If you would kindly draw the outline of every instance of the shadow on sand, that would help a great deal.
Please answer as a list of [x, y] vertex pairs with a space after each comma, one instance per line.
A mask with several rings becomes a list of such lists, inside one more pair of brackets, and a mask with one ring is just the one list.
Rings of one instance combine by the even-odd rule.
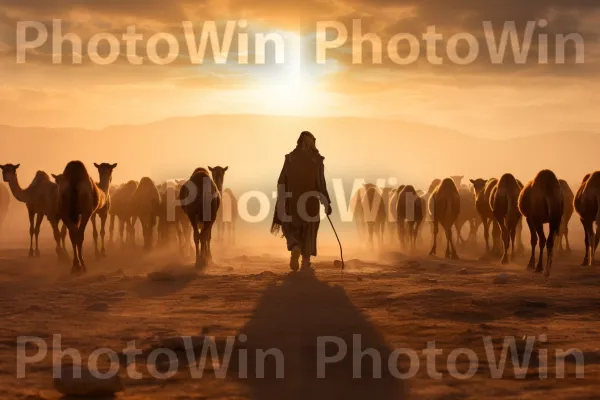
[[[407, 383], [392, 376], [388, 367], [388, 360], [392, 351], [385, 344], [383, 338], [360, 311], [353, 305], [342, 287], [334, 287], [320, 281], [311, 273], [292, 273], [279, 283], [270, 285], [265, 291], [250, 319], [239, 333], [247, 335], [248, 363], [248, 376], [240, 381], [248, 385], [253, 399], [267, 400], [272, 399], [391, 399], [397, 400], [407, 398]], [[325, 379], [319, 379], [317, 367], [319, 346], [317, 337], [334, 336], [342, 339], [347, 346], [347, 354], [341, 361], [325, 365]], [[277, 371], [281, 372], [282, 367], [275, 357], [266, 357], [264, 365], [264, 378], [258, 378], [261, 368], [257, 368], [255, 351], [259, 350], [280, 349], [284, 357], [283, 378], [277, 379]], [[366, 356], [360, 361], [355, 361], [358, 370], [353, 369], [353, 352], [359, 354], [361, 349], [377, 349], [381, 357], [381, 376], [374, 378], [372, 357]], [[334, 356], [338, 350], [338, 344], [320, 346], [327, 356]], [[353, 335], [360, 335], [362, 343], [359, 348], [353, 348]], [[232, 377], [239, 378], [239, 366], [229, 371]], [[360, 373], [362, 378], [352, 378]]]

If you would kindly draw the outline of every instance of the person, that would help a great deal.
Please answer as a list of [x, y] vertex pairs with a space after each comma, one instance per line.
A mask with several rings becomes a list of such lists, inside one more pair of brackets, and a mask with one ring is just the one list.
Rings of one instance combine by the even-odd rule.
[[320, 155], [316, 145], [316, 139], [309, 131], [303, 131], [298, 138], [296, 148], [290, 153], [286, 155], [284, 164], [278, 180], [277, 201], [271, 231], [274, 234], [282, 233], [287, 243], [287, 249], [291, 252], [290, 267], [294, 272], [300, 268], [299, 260], [302, 256], [301, 264], [302, 268], [312, 270], [310, 258], [317, 255], [317, 237], [320, 221], [320, 202], [325, 208], [325, 213], [329, 216], [332, 212], [331, 201], [327, 189], [324, 173], [324, 157]]

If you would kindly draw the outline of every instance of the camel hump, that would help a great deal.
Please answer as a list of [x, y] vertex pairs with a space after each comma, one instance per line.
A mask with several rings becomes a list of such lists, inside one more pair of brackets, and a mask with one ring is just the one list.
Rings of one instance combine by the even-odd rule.
[[89, 179], [89, 175], [87, 170], [84, 164], [80, 161], [70, 161], [66, 166], [63, 173], [66, 179], [70, 182], [82, 180]]
[[41, 182], [50, 181], [50, 177], [49, 176], [46, 172], [39, 170], [38, 170], [35, 175], [33, 181], [36, 182]]
[[574, 195], [574, 194], [571, 188], [567, 182], [565, 180], [561, 179], [560, 178], [559, 182], [561, 189], [564, 195], [568, 198], [572, 198]]
[[140, 181], [138, 188], [144, 189], [149, 188], [151, 187], [156, 189], [156, 187], [152, 179], [148, 177], [143, 177]]
[[408, 194], [408, 193], [417, 195], [417, 192], [413, 185], [406, 185], [408, 186], [404, 186], [401, 190], [400, 193], [404, 193]]
[[558, 178], [557, 177], [553, 171], [546, 169], [542, 170], [538, 173], [534, 179], [534, 183], [545, 184], [559, 184]]
[[445, 178], [440, 184], [438, 188], [438, 192], [454, 192], [458, 193], [458, 189], [453, 179], [449, 178]]
[[192, 176], [197, 175], [197, 174], [200, 175], [210, 176], [210, 175], [207, 169], [202, 167], [198, 167], [200, 168], [197, 168], [193, 171]]
[[498, 182], [497, 187], [497, 192], [501, 194], [508, 193], [516, 192], [520, 192], [520, 187], [518, 182], [512, 174], [508, 173], [502, 176]]

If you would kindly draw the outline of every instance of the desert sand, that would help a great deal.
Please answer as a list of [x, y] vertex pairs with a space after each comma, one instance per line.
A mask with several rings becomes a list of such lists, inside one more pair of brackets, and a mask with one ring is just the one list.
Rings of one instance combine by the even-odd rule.
[[[243, 347], [252, 355], [254, 349], [279, 348], [285, 356], [284, 379], [277, 379], [273, 362], [266, 361], [265, 379], [257, 379], [253, 355], [249, 357], [248, 378], [239, 378], [239, 361], [232, 361], [224, 380], [217, 377], [209, 364], [201, 379], [192, 377], [183, 355], [176, 374], [168, 380], [155, 379], [150, 373], [143, 355], [135, 362], [142, 379], [131, 379], [123, 361], [119, 373], [125, 389], [117, 399], [371, 399], [483, 399], [518, 398], [592, 399], [598, 391], [600, 371], [600, 302], [598, 295], [600, 276], [596, 267], [579, 267], [583, 252], [557, 257], [550, 279], [526, 271], [528, 236], [525, 232], [526, 256], [505, 267], [494, 261], [477, 261], [481, 249], [459, 249], [460, 261], [426, 256], [428, 237], [417, 253], [406, 255], [392, 249], [371, 252], [358, 244], [346, 245], [346, 268], [343, 274], [335, 266], [336, 248], [326, 231], [320, 256], [314, 261], [315, 273], [290, 273], [283, 243], [274, 239], [267, 245], [246, 245], [241, 239], [237, 247], [214, 245], [214, 265], [200, 273], [193, 268], [193, 257], [182, 257], [170, 248], [146, 254], [140, 249], [109, 248], [108, 258], [95, 261], [88, 242], [89, 274], [76, 277], [69, 275], [69, 266], [56, 263], [50, 239], [45, 240], [41, 259], [28, 259], [25, 235], [5, 237], [0, 252], [0, 399], [60, 399], [62, 395], [53, 388], [52, 336], [61, 333], [62, 346], [76, 348], [84, 360], [97, 348], [109, 348], [120, 353], [130, 341], [143, 350], [163, 346], [177, 336], [211, 335], [217, 343], [223, 343], [228, 336], [244, 334], [247, 340]], [[482, 338], [490, 337], [498, 359], [505, 336], [517, 337], [518, 352], [523, 355], [523, 336], [536, 336], [531, 362], [522, 379], [517, 379], [509, 356], [502, 379], [493, 379]], [[326, 379], [316, 379], [317, 336], [340, 336], [348, 345], [348, 355], [339, 363], [326, 365]], [[17, 379], [17, 337], [36, 336], [48, 342], [49, 354], [41, 361], [27, 366], [25, 379]], [[420, 359], [416, 376], [406, 381], [392, 376], [387, 365], [390, 352], [403, 348], [413, 349]], [[361, 334], [361, 347], [378, 349], [384, 362], [381, 379], [374, 379], [371, 359], [366, 356], [359, 366], [363, 379], [353, 379], [353, 334]], [[449, 363], [449, 353], [458, 348], [471, 349], [480, 362], [471, 379], [458, 379], [449, 374], [449, 368], [466, 374], [470, 360], [464, 355]], [[442, 353], [434, 364], [442, 379], [433, 379], [427, 371], [426, 355], [421, 352], [431, 340]], [[574, 355], [556, 361], [555, 350], [579, 349], [585, 357], [584, 377], [577, 379]], [[548, 355], [548, 379], [540, 379], [539, 358], [546, 351]], [[399, 357], [399, 372], [409, 372], [409, 357]], [[555, 367], [558, 361], [565, 364], [565, 379], [557, 378]], [[27, 346], [27, 355], [35, 351], [34, 346]]]

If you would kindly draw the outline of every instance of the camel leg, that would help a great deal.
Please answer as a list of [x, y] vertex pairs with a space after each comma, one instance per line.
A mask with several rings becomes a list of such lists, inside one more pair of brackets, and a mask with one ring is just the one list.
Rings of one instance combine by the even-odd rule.
[[547, 242], [547, 259], [546, 266], [544, 270], [544, 277], [549, 277], [551, 271], [553, 260], [553, 253], [555, 240], [559, 233], [561, 220], [557, 219], [558, 220], [551, 221], [549, 225], [549, 236]]
[[437, 238], [439, 230], [438, 223], [438, 221], [433, 221], [433, 227], [432, 225], [433, 231], [433, 244], [432, 249], [431, 249], [429, 254], [432, 255], [436, 255], [437, 249]]
[[510, 234], [506, 221], [503, 221], [503, 223], [499, 225], [501, 233], [501, 237], [503, 245], [503, 254], [501, 260], [501, 264], [508, 264], [509, 262], [509, 256], [510, 238]]
[[490, 252], [489, 239], [489, 219], [485, 218], [483, 218], [482, 222], [483, 226], [483, 230], [485, 243], [486, 247], [486, 251], [483, 257], [479, 258], [481, 259], [485, 259], [489, 256]]
[[492, 255], [496, 257], [500, 257], [502, 256], [502, 252], [501, 248], [502, 234], [500, 226], [500, 224], [492, 220]]
[[201, 239], [201, 235], [199, 230], [198, 225], [195, 220], [196, 220], [195, 216], [190, 216], [189, 218], [192, 227], [194, 244], [195, 244], [195, 250], [196, 260], [195, 264], [196, 268], [205, 268], [204, 260], [202, 256], [204, 252], [204, 246], [202, 246], [202, 255], [200, 251]]
[[[565, 252], [567, 253], [571, 253], [572, 251], [569, 240], [569, 228], [567, 223], [564, 228], [564, 237], [566, 246], [565, 248]], [[562, 240], [561, 242], [561, 247], [562, 245]]]
[[535, 266], [535, 252], [538, 241], [535, 225], [531, 219], [527, 217], [527, 223], [530, 230], [531, 240], [531, 256], [527, 268], [533, 270]]
[[137, 223], [137, 216], [132, 216], [131, 219], [130, 228], [131, 226], [130, 233], [130, 241], [129, 245], [132, 247], [135, 247], [136, 243], [136, 236], [135, 232], [136, 228], [135, 227]]
[[[536, 231], [539, 238], [539, 247], [540, 249], [538, 263], [535, 272], [540, 273], [543, 271], [543, 260], [544, 250], [546, 246], [547, 242], [547, 239], [544, 232], [543, 225], [544, 224], [538, 223], [540, 224], [536, 224]], [[548, 236], [552, 236], [551, 234]]]
[[180, 252], [182, 252], [184, 244], [183, 230], [182, 229], [181, 225], [176, 220], [175, 225], [175, 226], [177, 238], [179, 249]]
[[412, 249], [415, 250], [416, 250], [417, 241], [421, 223], [422, 222], [418, 221], [414, 223], [416, 224], [415, 225], [413, 230], [413, 234], [411, 239], [412, 241]]
[[55, 250], [59, 260], [61, 260], [62, 259], [64, 254], [63, 250], [61, 246], [61, 234], [58, 228], [58, 221], [50, 221], [51, 226], [52, 228], [53, 234], [56, 244], [56, 248]]
[[86, 215], [82, 215], [79, 229], [78, 246], [78, 252], [79, 260], [83, 273], [88, 272], [83, 258], [83, 254], [82, 250], [85, 236], [85, 230], [91, 216], [90, 214]]
[[518, 223], [516, 224], [512, 224], [512, 225], [509, 230], [511, 246], [511, 253], [510, 260], [515, 260], [516, 258], [515, 248], [516, 238], [518, 227]]
[[372, 250], [374, 247], [374, 243], [373, 239], [374, 229], [373, 223], [367, 223], [369, 240], [368, 239], [369, 246]]
[[100, 252], [98, 248], [98, 232], [96, 222], [96, 214], [91, 215], [91, 219], [93, 230], [93, 239], [94, 241], [95, 255], [98, 260], [100, 257]]
[[476, 223], [474, 219], [470, 219], [469, 222], [469, 235], [467, 241], [470, 243], [476, 244], [475, 243], [477, 228]]
[[[593, 248], [591, 248], [591, 254], [590, 265], [594, 265], [595, 263], [595, 254], [600, 243], [600, 223], [597, 223], [596, 232], [594, 237], [595, 237]], [[592, 226], [592, 233], [593, 231], [593, 224]]]
[[593, 237], [594, 236], [590, 237], [590, 224], [592, 229], [593, 232], [593, 223], [589, 224], [584, 218], [580, 218], [581, 222], [583, 226], [584, 232], [585, 255], [582, 263], [581, 266], [586, 266], [590, 265], [590, 255], [591, 241]]
[[407, 224], [408, 232], [407, 243], [407, 247], [412, 250], [413, 248], [413, 239], [415, 223], [414, 221], [409, 221]]
[[107, 212], [104, 212], [100, 214], [100, 224], [101, 224], [100, 228], [101, 248], [101, 257], [106, 257], [105, 240], [105, 229], [106, 223], [108, 216]]
[[[449, 258], [451, 257], [450, 244], [450, 238], [449, 240], [450, 235], [448, 234], [448, 230], [446, 227], [442, 227], [444, 228], [444, 233], [446, 240], [446, 245], [445, 258]], [[450, 233], [452, 233], [452, 226], [453, 228], [452, 224], [449, 229]]]
[[28, 213], [30, 225], [30, 244], [29, 257], [33, 257], [34, 255], [33, 245], [33, 241], [35, 233], [35, 213], [32, 209], [28, 207]]
[[68, 229], [69, 236], [72, 244], [73, 252], [73, 260], [71, 273], [76, 273], [80, 272], [81, 268], [79, 260], [77, 243], [78, 243], [78, 226], [70, 226]]
[[62, 247], [66, 254], [66, 238], [68, 231], [67, 225], [64, 222], [61, 229], [61, 239]]
[[111, 214], [110, 216], [109, 227], [109, 244], [112, 246], [114, 242], [114, 238], [115, 218], [115, 214]]
[[446, 231], [447, 240], [449, 248], [448, 257], [452, 259], [457, 260], [459, 259], [453, 238], [452, 225], [450, 225]]
[[212, 262], [211, 242], [212, 234], [213, 222], [205, 222], [203, 226], [201, 235], [205, 245], [205, 261], [207, 266], [211, 264]]
[[42, 222], [44, 218], [44, 214], [40, 213], [38, 213], [36, 217], [35, 230], [35, 257], [40, 257], [39, 244], [39, 239], [40, 229]]
[[404, 220], [400, 220], [398, 221], [397, 222], [397, 228], [399, 241], [402, 248], [406, 248], [405, 231], [405, 224]]
[[123, 219], [119, 218], [119, 232], [120, 244], [121, 248], [123, 248], [125, 244], [125, 240], [124, 236], [125, 228], [126, 223], [125, 222]]

